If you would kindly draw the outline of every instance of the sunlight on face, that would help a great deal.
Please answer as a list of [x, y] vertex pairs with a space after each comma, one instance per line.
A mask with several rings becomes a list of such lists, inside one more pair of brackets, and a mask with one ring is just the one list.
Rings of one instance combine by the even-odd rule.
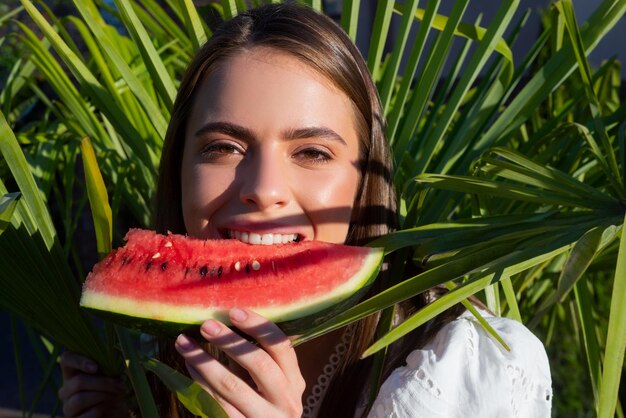
[[220, 238], [235, 237], [248, 242], [265, 244], [305, 239], [341, 243], [345, 241], [359, 181], [358, 159], [359, 148], [353, 108], [349, 99], [329, 81], [294, 57], [268, 48], [255, 48], [226, 60], [202, 82], [187, 126], [182, 165], [182, 198], [184, 222], [189, 235], [202, 238]]

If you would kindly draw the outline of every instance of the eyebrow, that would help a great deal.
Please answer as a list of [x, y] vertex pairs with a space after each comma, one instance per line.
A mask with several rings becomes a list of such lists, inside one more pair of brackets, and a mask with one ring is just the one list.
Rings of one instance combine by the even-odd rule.
[[[210, 122], [201, 127], [195, 134], [196, 137], [211, 133], [217, 132], [237, 138], [241, 139], [247, 142], [252, 142], [256, 140], [255, 134], [250, 130], [242, 126], [228, 122], [218, 122]], [[293, 140], [311, 138], [323, 138], [337, 141], [347, 146], [347, 142], [336, 132], [329, 128], [321, 126], [308, 127], [295, 129], [289, 129], [283, 132], [283, 138], [287, 140]]]
[[347, 142], [337, 133], [333, 130], [329, 128], [325, 127], [305, 127], [307, 128], [291, 129], [285, 132], [284, 137], [289, 140], [299, 139], [314, 138], [324, 138], [334, 140], [339, 142], [347, 146]]
[[210, 133], [220, 133], [244, 140], [247, 142], [251, 142], [255, 141], [255, 136], [252, 131], [242, 126], [235, 124], [227, 122], [209, 122], [196, 131], [195, 136], [198, 137]]

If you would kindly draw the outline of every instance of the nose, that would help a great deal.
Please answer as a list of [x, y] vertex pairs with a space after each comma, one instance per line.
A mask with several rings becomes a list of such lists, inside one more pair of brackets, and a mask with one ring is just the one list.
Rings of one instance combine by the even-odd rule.
[[252, 157], [247, 163], [247, 169], [242, 173], [244, 177], [240, 192], [241, 201], [247, 205], [254, 205], [260, 210], [264, 210], [283, 207], [287, 205], [291, 198], [291, 192], [288, 182], [288, 174], [285, 168], [283, 159], [280, 157], [280, 153], [277, 149], [265, 148], [253, 153]]

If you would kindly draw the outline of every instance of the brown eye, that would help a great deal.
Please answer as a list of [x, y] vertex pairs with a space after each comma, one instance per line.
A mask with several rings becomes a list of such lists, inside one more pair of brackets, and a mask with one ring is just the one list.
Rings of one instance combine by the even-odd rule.
[[326, 163], [332, 160], [330, 153], [324, 150], [316, 148], [307, 148], [297, 152], [294, 156], [294, 158], [305, 163], [314, 164], [321, 164]]
[[201, 154], [203, 158], [209, 161], [215, 161], [232, 158], [236, 158], [244, 154], [244, 151], [239, 145], [228, 142], [213, 142], [203, 147]]

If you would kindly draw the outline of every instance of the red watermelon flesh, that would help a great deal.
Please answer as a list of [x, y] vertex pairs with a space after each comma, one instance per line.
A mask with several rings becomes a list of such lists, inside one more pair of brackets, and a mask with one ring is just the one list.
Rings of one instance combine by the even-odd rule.
[[[294, 321], [334, 307], [344, 308], [347, 301], [352, 300], [371, 284], [379, 269], [383, 254], [382, 249], [349, 246], [310, 241], [267, 246], [246, 244], [236, 240], [201, 240], [173, 234], [161, 235], [152, 231], [133, 229], [128, 232], [125, 246], [114, 251], [95, 266], [84, 283], [81, 306], [112, 314], [126, 324], [155, 333], [162, 327], [154, 321], [181, 325], [172, 327], [174, 333], [188, 325], [199, 324], [210, 317], [227, 322], [227, 309], [234, 307], [249, 308], [276, 322]], [[296, 328], [319, 322], [318, 320], [305, 321]]]

